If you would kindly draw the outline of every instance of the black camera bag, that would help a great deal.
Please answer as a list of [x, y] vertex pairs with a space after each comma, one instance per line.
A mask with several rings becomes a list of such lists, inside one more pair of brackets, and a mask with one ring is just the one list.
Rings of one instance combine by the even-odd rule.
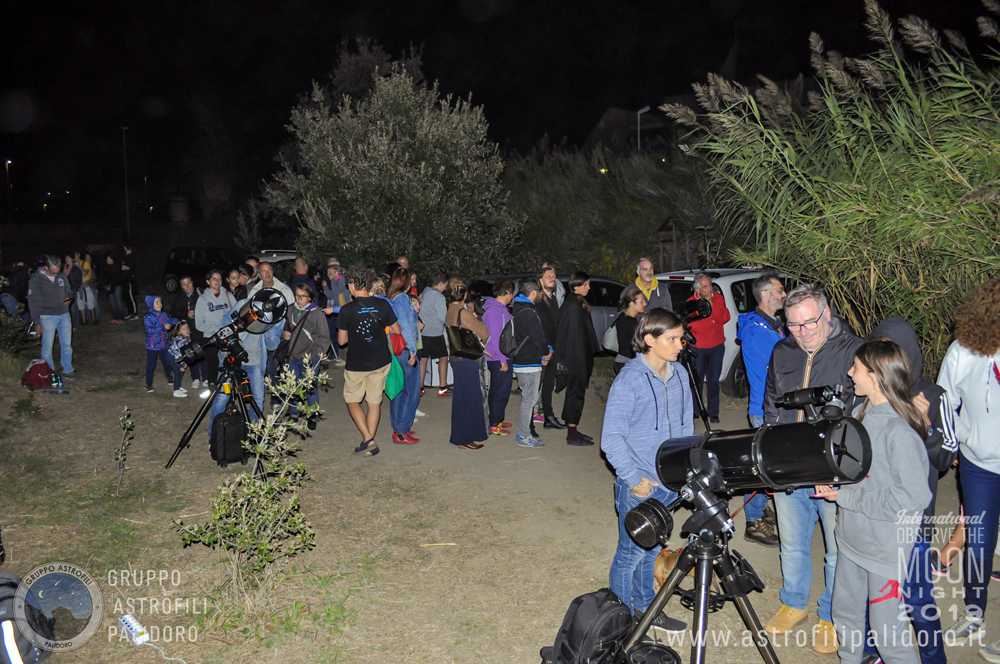
[[633, 626], [632, 613], [608, 587], [597, 591], [580, 596], [572, 601], [557, 635], [553, 646], [540, 649], [542, 664], [610, 664], [628, 637]]
[[[232, 408], [232, 401], [224, 412], [217, 415], [212, 424], [210, 451], [212, 459], [217, 462], [220, 467], [225, 468], [231, 463], [243, 463], [246, 454], [241, 441], [247, 437], [246, 425], [241, 413]], [[241, 398], [238, 394], [231, 398]]]
[[22, 634], [15, 621], [14, 608], [14, 603], [17, 587], [20, 582], [20, 578], [14, 574], [0, 573], [0, 664], [33, 664], [47, 660], [51, 657], [51, 652], [39, 649], [26, 638]]

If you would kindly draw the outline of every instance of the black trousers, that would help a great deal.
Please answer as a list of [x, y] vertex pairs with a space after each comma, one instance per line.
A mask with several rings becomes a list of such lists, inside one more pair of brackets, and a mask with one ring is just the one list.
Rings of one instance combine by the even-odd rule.
[[541, 386], [541, 402], [543, 415], [547, 417], [554, 417], [554, 412], [552, 402], [556, 376], [556, 363], [551, 361], [543, 367]]
[[135, 300], [136, 292], [135, 285], [130, 282], [125, 282], [123, 289], [123, 299], [127, 315], [132, 316], [137, 314], [138, 308]]
[[586, 392], [590, 380], [584, 380], [575, 376], [567, 376], [567, 386], [565, 392], [564, 403], [562, 413], [562, 418], [567, 424], [574, 425], [578, 425], [581, 418], [584, 405]]
[[203, 374], [208, 381], [213, 385], [218, 382], [219, 360], [219, 352], [215, 345], [204, 349], [205, 355]]

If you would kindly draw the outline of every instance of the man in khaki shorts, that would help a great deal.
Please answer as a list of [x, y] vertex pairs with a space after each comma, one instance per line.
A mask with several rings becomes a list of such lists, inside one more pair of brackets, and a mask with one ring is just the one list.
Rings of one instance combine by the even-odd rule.
[[[350, 414], [362, 437], [362, 442], [353, 452], [371, 457], [379, 453], [375, 438], [380, 416], [382, 395], [392, 359], [386, 332], [400, 333], [400, 327], [395, 314], [388, 301], [371, 295], [372, 285], [377, 277], [374, 270], [359, 265], [349, 268], [345, 277], [353, 300], [341, 308], [338, 318], [338, 344], [348, 347], [345, 371], [344, 397]], [[364, 411], [361, 401], [368, 401], [368, 412]]]

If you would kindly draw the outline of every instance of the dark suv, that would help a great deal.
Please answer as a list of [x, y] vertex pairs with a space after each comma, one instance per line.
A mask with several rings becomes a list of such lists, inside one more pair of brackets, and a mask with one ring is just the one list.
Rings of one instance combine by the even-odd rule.
[[196, 287], [204, 287], [204, 276], [212, 269], [219, 269], [225, 272], [237, 266], [246, 259], [243, 255], [233, 250], [211, 247], [201, 247], [188, 246], [173, 248], [164, 269], [164, 286], [168, 293], [178, 292], [180, 278], [185, 275], [191, 276]]

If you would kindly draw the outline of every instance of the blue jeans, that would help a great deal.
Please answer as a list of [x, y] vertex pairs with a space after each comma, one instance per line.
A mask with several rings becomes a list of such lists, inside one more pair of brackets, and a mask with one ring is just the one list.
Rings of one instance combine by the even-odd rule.
[[[762, 490], [758, 490], [754, 496], [750, 498], [750, 494], [746, 494], [745, 499], [745, 516], [747, 523], [753, 523], [762, 518], [767, 505], [767, 494]], [[752, 427], [756, 429], [763, 426], [763, 416], [757, 415], [749, 415], [749, 420]]]
[[501, 371], [501, 362], [488, 360], [487, 365], [490, 375], [490, 386], [488, 395], [489, 415], [489, 423], [491, 427], [500, 425], [504, 420], [506, 407], [509, 401], [513, 378], [513, 369], [512, 362], [508, 362], [508, 367], [506, 371]]
[[169, 353], [166, 349], [155, 350], [147, 348], [146, 383], [147, 387], [152, 387], [156, 363], [158, 357], [163, 366], [165, 376], [169, 377], [173, 377], [175, 385], [178, 382], [177, 377], [180, 372]]
[[47, 362], [52, 370], [56, 371], [52, 356], [53, 347], [56, 335], [58, 335], [60, 347], [60, 360], [63, 374], [71, 374], [75, 371], [72, 365], [72, 324], [69, 312], [59, 315], [39, 315], [39, 321], [42, 327], [41, 358]]
[[[695, 361], [695, 367], [698, 379], [698, 389], [700, 394], [702, 382], [707, 382], [707, 400], [706, 407], [710, 417], [718, 417], [720, 410], [719, 382], [725, 351], [725, 343], [711, 348], [695, 348], [698, 355]], [[694, 419], [701, 417], [697, 399], [694, 399]]]
[[117, 286], [110, 290], [108, 294], [111, 306], [112, 314], [112, 319], [121, 320], [125, 318], [125, 309], [122, 297], [122, 286]]
[[[941, 631], [940, 614], [933, 596], [934, 587], [929, 557], [930, 543], [918, 536], [913, 547], [904, 582], [901, 589], [905, 605], [909, 608], [909, 612], [919, 648], [920, 657], [922, 664], [945, 664], [947, 660], [945, 656]], [[864, 653], [873, 655], [877, 653], [875, 646], [870, 637], [866, 639]], [[867, 624], [865, 634], [869, 632]]]
[[16, 317], [20, 316], [25, 322], [31, 323], [31, 317], [25, 312], [17, 314], [19, 304], [15, 297], [8, 293], [0, 293], [0, 300], [11, 317]]
[[419, 374], [419, 362], [414, 366], [410, 366], [407, 360], [411, 355], [407, 348], [396, 358], [402, 368], [404, 377], [404, 385], [402, 390], [390, 404], [390, 423], [394, 432], [403, 436], [407, 435], [412, 428], [420, 397]]
[[[265, 390], [263, 370], [260, 365], [244, 365], [254, 400], [263, 413], [263, 405]], [[224, 411], [230, 396], [220, 391], [213, 402], [210, 411], [208, 433], [210, 440], [212, 425], [216, 416]], [[252, 407], [248, 405], [248, 412], [251, 422], [258, 419], [256, 413]]]
[[[982, 619], [986, 608], [988, 587], [993, 569], [993, 558], [998, 536], [998, 520], [1000, 516], [1000, 475], [979, 467], [960, 452], [961, 481], [966, 519], [966, 546], [963, 572], [966, 613]], [[973, 515], [979, 519], [978, 523], [971, 523]]]
[[655, 561], [661, 549], [658, 545], [648, 551], [640, 547], [630, 538], [625, 529], [624, 522], [627, 512], [646, 500], [654, 498], [666, 504], [677, 498], [676, 493], [665, 490], [661, 487], [653, 487], [650, 496], [642, 499], [631, 492], [626, 482], [620, 478], [615, 479], [615, 502], [618, 513], [619, 535], [617, 547], [610, 570], [610, 588], [635, 614], [644, 613], [655, 597], [653, 589]]
[[[289, 360], [288, 364], [291, 371], [300, 379], [305, 375], [305, 363], [301, 360]], [[306, 393], [306, 405], [313, 405], [318, 404], [318, 391], [315, 381], [312, 386]], [[298, 411], [293, 402], [289, 409], [289, 414], [293, 419], [298, 417]], [[318, 374], [319, 360], [311, 360], [310, 364]]]
[[796, 489], [792, 494], [778, 493], [774, 494], [780, 540], [780, 555], [783, 583], [779, 596], [783, 604], [795, 609], [804, 610], [808, 605], [812, 581], [812, 541], [817, 519], [821, 522], [826, 546], [825, 565], [825, 588], [818, 601], [818, 615], [821, 620], [832, 622], [831, 603], [837, 559], [837, 546], [834, 534], [836, 523], [836, 504], [825, 500], [809, 498], [813, 488]]

